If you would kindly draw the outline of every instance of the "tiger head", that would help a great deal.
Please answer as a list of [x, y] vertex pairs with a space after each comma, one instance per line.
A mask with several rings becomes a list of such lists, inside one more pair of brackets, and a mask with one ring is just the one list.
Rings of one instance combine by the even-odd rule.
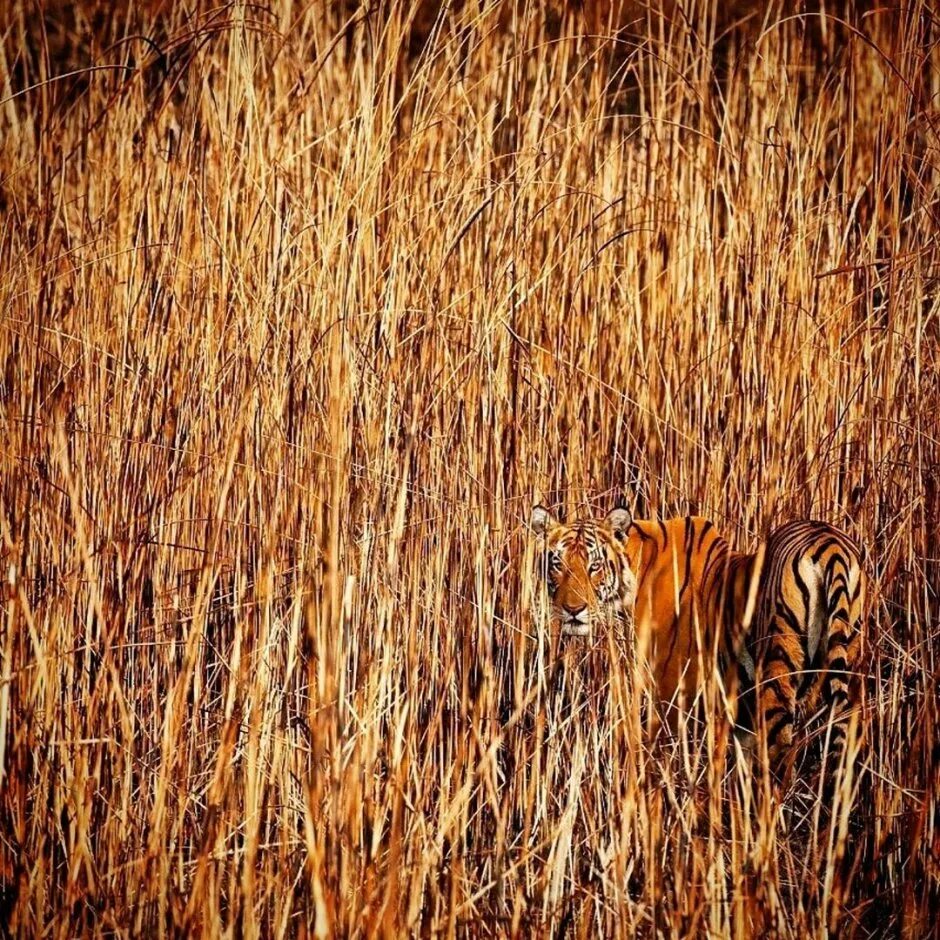
[[534, 532], [545, 539], [543, 572], [552, 602], [552, 619], [560, 623], [562, 635], [589, 636], [594, 623], [615, 614], [630, 612], [636, 596], [637, 582], [625, 549], [626, 535], [631, 523], [631, 515], [624, 509], [615, 509], [602, 521], [576, 520], [570, 524], [559, 523], [545, 507], [537, 505], [532, 511], [531, 526]]

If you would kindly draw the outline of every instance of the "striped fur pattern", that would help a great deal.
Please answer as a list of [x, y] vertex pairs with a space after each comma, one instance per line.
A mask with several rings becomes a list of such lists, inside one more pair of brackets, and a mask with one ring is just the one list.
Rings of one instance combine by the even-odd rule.
[[[792, 746], [797, 717], [811, 715], [821, 703], [842, 719], [850, 704], [850, 674], [860, 661], [863, 646], [862, 621], [866, 582], [858, 548], [848, 536], [824, 521], [794, 521], [775, 530], [767, 540], [764, 578], [761, 584], [759, 612], [746, 638], [746, 649], [753, 671], [747, 678], [757, 682], [757, 706], [772, 763], [782, 758]], [[844, 742], [844, 721], [837, 721], [833, 729], [834, 742], [840, 750]]]
[[[849, 675], [862, 653], [861, 619], [865, 582], [857, 547], [845, 534], [823, 522], [797, 521], [778, 528], [755, 554], [737, 553], [706, 518], [688, 517], [658, 521], [632, 520], [626, 510], [616, 510], [601, 522], [578, 520], [567, 526], [557, 522], [540, 506], [533, 513], [533, 527], [546, 537], [547, 575], [555, 616], [566, 634], [590, 635], [593, 623], [610, 610], [627, 611], [632, 603], [638, 648], [643, 652], [662, 700], [678, 705], [690, 702], [702, 688], [704, 676], [718, 670], [728, 692], [743, 691], [756, 702], [756, 726], [763, 731], [772, 764], [777, 768], [790, 752], [799, 716], [812, 714], [822, 700], [841, 719], [850, 699]], [[834, 736], [842, 740], [842, 721], [836, 724]]]

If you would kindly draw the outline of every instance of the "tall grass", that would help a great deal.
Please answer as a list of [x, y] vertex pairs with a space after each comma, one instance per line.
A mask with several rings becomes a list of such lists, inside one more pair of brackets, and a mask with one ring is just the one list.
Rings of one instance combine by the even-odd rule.
[[[436, 15], [433, 5], [329, 3], [19, 3], [0, 10], [0, 527], [5, 585], [0, 636], [0, 915], [11, 934], [341, 936], [386, 934], [628, 936], [929, 936], [940, 904], [938, 688], [940, 548], [940, 240], [940, 24], [929, 5], [753, 5], [720, 14], [712, 2], [578, 6], [464, 0]], [[710, 759], [717, 729], [686, 729], [675, 744], [651, 745], [642, 677], [627, 628], [565, 644], [547, 628], [526, 520], [536, 498], [569, 512], [602, 513], [622, 499], [639, 516], [704, 513], [743, 550], [782, 520], [811, 514], [843, 526], [867, 547], [872, 597], [858, 761], [830, 792], [810, 758], [780, 799], [768, 799], [761, 767], [742, 755], [728, 775]]]

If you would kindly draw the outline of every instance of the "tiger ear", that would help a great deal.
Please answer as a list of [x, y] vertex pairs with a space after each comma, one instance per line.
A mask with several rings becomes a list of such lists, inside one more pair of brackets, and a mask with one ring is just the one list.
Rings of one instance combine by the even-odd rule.
[[540, 505], [536, 505], [532, 511], [530, 522], [532, 530], [538, 535], [544, 535], [556, 522], [549, 510]]
[[626, 508], [614, 508], [607, 516], [605, 521], [612, 530], [616, 537], [622, 539], [632, 522], [632, 515]]

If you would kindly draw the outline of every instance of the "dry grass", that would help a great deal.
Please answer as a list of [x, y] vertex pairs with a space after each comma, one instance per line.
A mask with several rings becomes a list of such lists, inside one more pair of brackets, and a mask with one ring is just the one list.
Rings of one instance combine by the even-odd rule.
[[[940, 24], [926, 3], [863, 11], [852, 1], [795, 18], [786, 3], [715, 17], [710, 2], [594, 9], [464, 1], [438, 20], [428, 8], [342, 4], [31, 3], [0, 8], [0, 526], [5, 589], [0, 640], [0, 914], [12, 934], [439, 935], [809, 936], [929, 936], [940, 905], [937, 730], [940, 581], [940, 229]], [[638, 515], [707, 514], [744, 549], [776, 522], [807, 513], [843, 525], [867, 546], [874, 589], [864, 725], [868, 745], [829, 798], [811, 761], [780, 803], [760, 798], [762, 776], [742, 760], [726, 781], [708, 759], [713, 729], [651, 748], [627, 636], [563, 645], [544, 628], [526, 521], [533, 499], [600, 514], [624, 497]]]

